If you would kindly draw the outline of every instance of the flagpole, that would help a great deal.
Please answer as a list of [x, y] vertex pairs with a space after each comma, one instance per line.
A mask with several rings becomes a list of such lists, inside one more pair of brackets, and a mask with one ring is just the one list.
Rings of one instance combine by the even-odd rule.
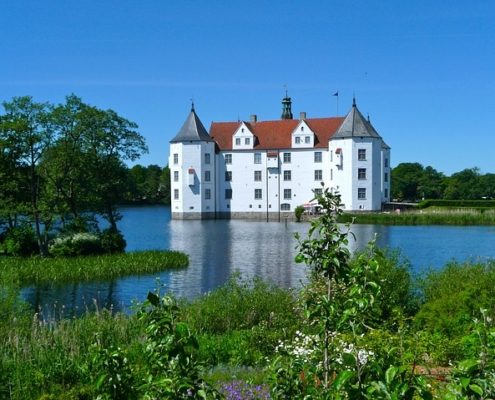
[[336, 116], [339, 116], [339, 93], [338, 91], [334, 93], [333, 96], [336, 97], [337, 97], [336, 102], [337, 108], [337, 112]]

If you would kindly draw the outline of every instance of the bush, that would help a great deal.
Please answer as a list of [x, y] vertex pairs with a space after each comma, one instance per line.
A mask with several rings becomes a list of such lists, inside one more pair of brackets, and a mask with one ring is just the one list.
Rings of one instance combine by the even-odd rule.
[[495, 207], [495, 200], [449, 200], [437, 199], [435, 200], [425, 200], [418, 203], [417, 208], [422, 209], [434, 206], [441, 207], [459, 207], [482, 208], [491, 208]]
[[461, 264], [453, 262], [445, 266], [442, 270], [429, 272], [422, 280], [421, 287], [424, 302], [415, 318], [417, 326], [427, 330], [440, 333], [451, 339], [458, 339], [468, 333], [472, 326], [472, 320], [478, 314], [480, 309], [488, 309], [492, 315], [495, 308], [495, 261], [474, 264], [468, 263]]
[[235, 275], [222, 287], [199, 298], [184, 308], [184, 318], [196, 332], [220, 334], [239, 329], [250, 329], [265, 322], [270, 329], [287, 326], [297, 330], [298, 317], [295, 311], [296, 301], [292, 292], [264, 282], [260, 278], [256, 278], [252, 281], [243, 280], [239, 275]]
[[303, 214], [305, 210], [303, 206], [302, 207], [301, 205], [296, 207], [294, 213], [295, 211], [295, 217], [297, 222], [300, 222]]
[[103, 253], [100, 237], [98, 235], [91, 233], [77, 233], [72, 235], [57, 237], [49, 247], [50, 254], [57, 256], [71, 256], [94, 255]]
[[29, 256], [35, 254], [38, 250], [38, 246], [34, 231], [31, 226], [27, 225], [11, 228], [7, 230], [3, 244], [3, 247], [6, 254], [16, 256]]
[[123, 253], [125, 250], [126, 242], [121, 232], [112, 228], [108, 228], [101, 232], [100, 237], [101, 242], [101, 246], [104, 252], [104, 253], [108, 253], [112, 254], [117, 253]]

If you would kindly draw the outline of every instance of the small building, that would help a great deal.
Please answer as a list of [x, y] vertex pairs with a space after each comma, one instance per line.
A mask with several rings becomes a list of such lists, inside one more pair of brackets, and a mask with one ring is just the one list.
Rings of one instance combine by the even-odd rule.
[[351, 109], [345, 117], [307, 118], [306, 112], [301, 112], [298, 120], [293, 118], [290, 97], [286, 96], [282, 101], [283, 106], [281, 120], [259, 121], [256, 115], [252, 115], [249, 121], [213, 122], [208, 133], [195, 112], [194, 105], [178, 134], [170, 141], [171, 201], [172, 219], [251, 218], [271, 220], [279, 220], [292, 215], [297, 205], [314, 204], [314, 194], [322, 191], [324, 186], [340, 193], [346, 211], [376, 211], [382, 209], [382, 204], [390, 201], [390, 150], [369, 120], [363, 117], [354, 100]]

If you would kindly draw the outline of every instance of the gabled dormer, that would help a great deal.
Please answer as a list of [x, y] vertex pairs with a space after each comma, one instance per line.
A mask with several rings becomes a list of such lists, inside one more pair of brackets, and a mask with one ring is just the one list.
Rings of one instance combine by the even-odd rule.
[[245, 122], [241, 122], [238, 127], [235, 131], [232, 138], [232, 149], [253, 149], [255, 142], [256, 138]]
[[314, 147], [315, 138], [315, 134], [308, 125], [305, 120], [300, 120], [296, 128], [292, 133], [291, 138], [291, 144], [292, 148], [310, 148]]

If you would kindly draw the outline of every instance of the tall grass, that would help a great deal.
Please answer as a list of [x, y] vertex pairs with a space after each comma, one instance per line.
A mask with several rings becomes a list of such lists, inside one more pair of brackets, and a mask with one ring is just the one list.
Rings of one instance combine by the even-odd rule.
[[63, 258], [48, 258], [32, 257], [28, 258], [6, 257], [0, 257], [0, 282], [8, 282], [20, 285], [37, 284], [55, 282], [72, 282], [106, 280], [122, 276], [137, 274], [148, 274], [172, 268], [180, 268], [185, 267], [189, 264], [188, 256], [183, 253], [172, 251], [142, 251], [129, 253]]
[[358, 224], [373, 224], [396, 225], [495, 225], [495, 210], [487, 209], [429, 209], [426, 211], [408, 211], [400, 213], [345, 213], [339, 217], [339, 222], [344, 223], [353, 221]]
[[[2, 321], [2, 335], [0, 353], [0, 398], [23, 399], [64, 399], [93, 398], [90, 378], [91, 374], [92, 356], [95, 352], [96, 343], [104, 347], [129, 347], [130, 342], [134, 344], [134, 351], [129, 353], [134, 359], [138, 360], [142, 352], [139, 339], [142, 329], [135, 318], [103, 311], [76, 319], [62, 320], [54, 324], [42, 322], [34, 315], [30, 319], [26, 313], [21, 316], [12, 316], [8, 321]], [[47, 397], [41, 397], [44, 393]]]

